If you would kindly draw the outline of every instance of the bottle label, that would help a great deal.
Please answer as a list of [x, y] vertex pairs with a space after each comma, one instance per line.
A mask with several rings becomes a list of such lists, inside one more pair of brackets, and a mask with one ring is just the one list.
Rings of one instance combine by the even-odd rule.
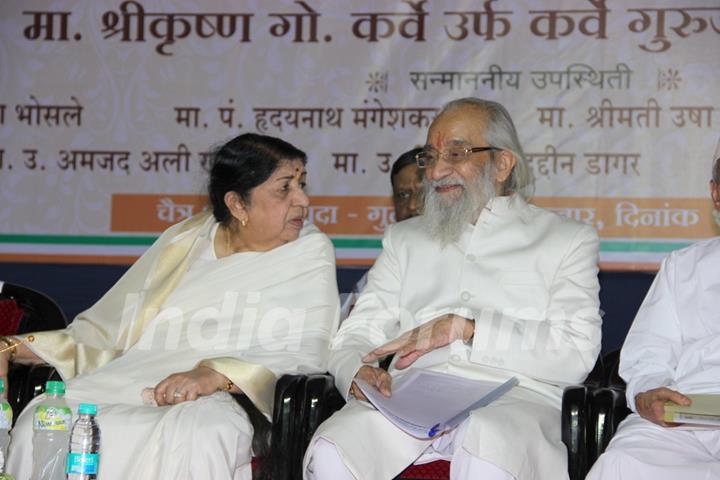
[[74, 453], [68, 453], [67, 460], [66, 473], [71, 474], [88, 474], [97, 475], [99, 463], [99, 454], [95, 453]]
[[56, 406], [40, 405], [35, 409], [34, 418], [34, 430], [41, 430], [70, 431], [72, 420], [72, 413], [70, 408], [66, 406]]
[[13, 414], [12, 410], [10, 406], [7, 402], [3, 402], [0, 406], [0, 429], [10, 430], [12, 424], [12, 420]]

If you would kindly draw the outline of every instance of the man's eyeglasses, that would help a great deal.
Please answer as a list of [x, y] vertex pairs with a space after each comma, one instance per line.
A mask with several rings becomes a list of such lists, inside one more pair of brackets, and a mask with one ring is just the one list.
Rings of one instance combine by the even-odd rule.
[[472, 147], [454, 146], [440, 152], [433, 149], [425, 149], [417, 154], [415, 158], [419, 168], [423, 168], [434, 167], [441, 157], [450, 164], [455, 165], [462, 163], [472, 154], [488, 151], [498, 151], [503, 149], [491, 146], [483, 147]]

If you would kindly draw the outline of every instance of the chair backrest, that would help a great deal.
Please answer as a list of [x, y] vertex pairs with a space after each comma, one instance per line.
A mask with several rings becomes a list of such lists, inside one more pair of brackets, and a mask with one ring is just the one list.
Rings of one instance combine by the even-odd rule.
[[[37, 331], [61, 329], [67, 327], [67, 320], [60, 307], [49, 297], [30, 288], [7, 282], [0, 281], [0, 335], [14, 335]], [[9, 372], [8, 400], [14, 412], [15, 419], [28, 402], [38, 394], [43, 393], [46, 381], [52, 379], [60, 379], [55, 369], [46, 365], [13, 365]]]
[[18, 314], [12, 311], [12, 301], [22, 312], [22, 316], [15, 332], [10, 332], [6, 334], [21, 334], [36, 331], [52, 330], [65, 328], [68, 322], [61, 308], [48, 296], [30, 288], [11, 283], [0, 281], [0, 301], [4, 301], [6, 308], [1, 311], [7, 315]]

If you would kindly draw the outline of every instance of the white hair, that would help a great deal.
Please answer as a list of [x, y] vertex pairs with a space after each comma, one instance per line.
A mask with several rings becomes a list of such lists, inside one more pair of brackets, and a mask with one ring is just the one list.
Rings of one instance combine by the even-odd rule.
[[[430, 236], [440, 242], [443, 247], [459, 240], [462, 233], [467, 226], [476, 222], [481, 211], [496, 194], [492, 180], [494, 171], [494, 166], [491, 162], [487, 162], [483, 167], [477, 167], [477, 181], [469, 184], [461, 177], [453, 178], [449, 177], [434, 181], [424, 178], [423, 183], [424, 208], [422, 218], [429, 232]], [[444, 185], [459, 185], [463, 187], [459, 196], [453, 199], [445, 197], [437, 193], [436, 188]]]
[[490, 146], [496, 147], [510, 152], [515, 156], [516, 162], [511, 173], [503, 184], [501, 191], [501, 195], [517, 194], [526, 199], [532, 196], [534, 183], [532, 173], [519, 140], [512, 118], [506, 109], [499, 103], [472, 97], [467, 97], [451, 101], [444, 105], [440, 111], [438, 117], [447, 112], [464, 107], [472, 107], [480, 109], [485, 115], [486, 123], [483, 135]]

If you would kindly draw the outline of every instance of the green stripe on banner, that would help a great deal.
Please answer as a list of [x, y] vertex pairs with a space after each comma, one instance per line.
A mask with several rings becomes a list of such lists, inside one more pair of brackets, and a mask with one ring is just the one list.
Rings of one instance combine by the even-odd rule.
[[337, 248], [357, 248], [378, 249], [382, 249], [382, 243], [380, 239], [374, 239], [362, 238], [358, 239], [346, 238], [336, 238], [332, 239], [333, 245]]
[[[149, 246], [156, 240], [157, 236], [83, 236], [61, 235], [15, 234], [1, 234], [0, 243], [37, 244], [82, 245], [131, 246]], [[647, 252], [656, 253], [669, 252], [688, 246], [690, 242], [652, 242], [614, 241], [602, 241], [599, 248], [603, 252]], [[336, 249], [382, 249], [382, 243], [380, 239], [368, 238], [333, 238], [332, 242]]]
[[81, 236], [59, 235], [40, 235], [4, 234], [0, 236], [0, 243], [40, 244], [82, 245], [109, 245], [140, 246], [150, 245], [159, 237], [155, 236]]
[[655, 253], [670, 252], [690, 245], [690, 242], [643, 242], [621, 241], [602, 241], [600, 244], [600, 251], [605, 252], [648, 252]]

